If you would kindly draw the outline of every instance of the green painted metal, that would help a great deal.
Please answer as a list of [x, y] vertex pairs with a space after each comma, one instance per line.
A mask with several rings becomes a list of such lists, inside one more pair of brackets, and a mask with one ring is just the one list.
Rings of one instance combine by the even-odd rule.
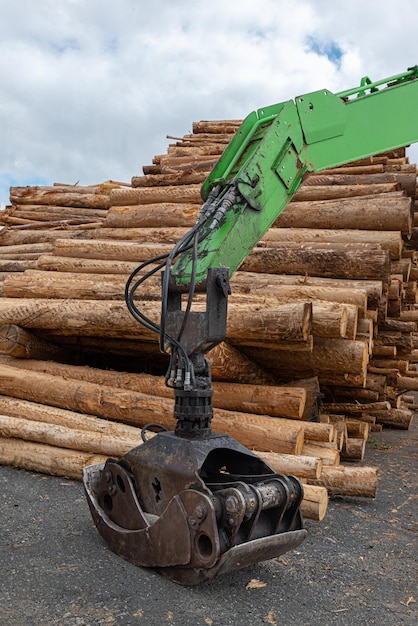
[[[199, 242], [196, 269], [196, 283], [204, 282], [208, 267], [228, 267], [231, 276], [287, 205], [302, 183], [306, 173], [323, 170], [418, 141], [418, 67], [414, 66], [406, 72], [375, 82], [366, 77], [362, 79], [360, 87], [334, 94], [325, 89], [303, 95], [288, 101], [257, 110], [246, 118], [202, 187], [202, 198], [206, 200], [210, 191], [218, 184], [223, 188], [222, 195], [234, 184], [238, 188], [239, 198], [228, 210], [215, 229], [205, 225], [201, 231], [207, 235]], [[178, 284], [189, 285], [192, 273], [192, 251], [183, 252], [174, 265], [172, 274]]]

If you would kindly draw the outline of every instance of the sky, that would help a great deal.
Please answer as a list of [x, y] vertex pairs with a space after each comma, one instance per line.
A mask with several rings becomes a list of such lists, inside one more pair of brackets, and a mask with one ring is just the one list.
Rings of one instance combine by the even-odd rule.
[[[142, 166], [151, 164], [154, 156], [166, 153], [170, 135], [180, 137], [191, 131], [193, 121], [216, 119], [242, 119], [252, 110], [322, 88], [336, 92], [356, 86], [364, 75], [376, 80], [397, 74], [418, 63], [417, 37], [418, 1], [399, 0], [395, 3], [373, 0], [205, 0], [0, 0], [0, 208], [9, 203], [9, 186], [63, 183], [86, 185], [112, 180], [127, 182], [142, 173]], [[416, 147], [408, 152], [413, 163], [418, 160]]]

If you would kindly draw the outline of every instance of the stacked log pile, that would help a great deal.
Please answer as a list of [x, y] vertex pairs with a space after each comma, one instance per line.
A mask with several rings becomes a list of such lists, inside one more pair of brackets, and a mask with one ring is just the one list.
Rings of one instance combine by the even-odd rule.
[[127, 184], [108, 181], [99, 185], [84, 186], [57, 184], [50, 187], [32, 186], [11, 188], [10, 204], [0, 215], [0, 284], [10, 273], [19, 272], [36, 267], [39, 256], [53, 251], [55, 239], [88, 237], [91, 230], [102, 225], [110, 205], [110, 190]]
[[[342, 465], [340, 461], [363, 460], [368, 433], [385, 425], [408, 429], [413, 417], [414, 401], [408, 390], [418, 390], [416, 364], [418, 352], [416, 283], [418, 272], [414, 210], [416, 171], [402, 149], [312, 176], [232, 278], [227, 340], [210, 353], [214, 380], [215, 429], [231, 434], [264, 457], [278, 471], [295, 474], [311, 484], [306, 490], [305, 514], [320, 520], [326, 512], [326, 493], [375, 496], [376, 468]], [[83, 216], [68, 209], [74, 189], [60, 189], [69, 199], [53, 197], [53, 189], [11, 189], [12, 208], [5, 214], [4, 252], [35, 255], [4, 277], [0, 311], [0, 375], [2, 394], [0, 398], [0, 462], [79, 477], [82, 465], [106, 455], [118, 455], [140, 442], [139, 428], [150, 421], [170, 426], [173, 400], [161, 380], [168, 361], [159, 353], [155, 335], [132, 320], [123, 301], [127, 276], [140, 263], [168, 250], [194, 222], [200, 203], [200, 186], [238, 126], [237, 121], [195, 123], [192, 134], [177, 140], [128, 186], [110, 182], [90, 193], [82, 191], [86, 208]], [[149, 317], [159, 319], [159, 280], [150, 279], [141, 297], [141, 306]], [[47, 213], [47, 196], [51, 207], [66, 206], [68, 211]], [[63, 230], [53, 219], [59, 212], [65, 222]], [[9, 238], [19, 226], [19, 244]], [[34, 222], [6, 222], [12, 219]]]

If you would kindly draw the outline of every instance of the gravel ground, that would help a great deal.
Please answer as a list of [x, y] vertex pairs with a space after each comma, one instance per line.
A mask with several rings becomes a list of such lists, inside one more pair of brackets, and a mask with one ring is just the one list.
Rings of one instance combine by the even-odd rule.
[[1, 537], [0, 626], [131, 626], [192, 626], [263, 625], [300, 626], [362, 625], [394, 626], [418, 624], [418, 422], [408, 431], [387, 430], [374, 436], [367, 445], [366, 464], [379, 466], [379, 488], [376, 500], [334, 498], [330, 503], [327, 515], [321, 523], [306, 521], [309, 537], [298, 549], [283, 556], [193, 587], [182, 587], [162, 578], [152, 571], [138, 568], [120, 559], [107, 548], [93, 525], [80, 483], [0, 466], [1, 503], [0, 524]]

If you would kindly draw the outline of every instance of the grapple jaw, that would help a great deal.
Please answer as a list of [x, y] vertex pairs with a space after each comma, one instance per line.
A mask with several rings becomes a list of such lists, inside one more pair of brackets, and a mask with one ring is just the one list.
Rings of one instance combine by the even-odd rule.
[[106, 463], [85, 468], [83, 479], [84, 488], [95, 525], [110, 548], [120, 556], [137, 565], [156, 569], [159, 573], [180, 584], [193, 585], [221, 574], [278, 556], [298, 546], [306, 536], [300, 511], [303, 489], [297, 478], [277, 474], [258, 457], [227, 435], [211, 434], [204, 438], [193, 439], [181, 437], [172, 432], [163, 432], [129, 452], [118, 460], [108, 459]]

